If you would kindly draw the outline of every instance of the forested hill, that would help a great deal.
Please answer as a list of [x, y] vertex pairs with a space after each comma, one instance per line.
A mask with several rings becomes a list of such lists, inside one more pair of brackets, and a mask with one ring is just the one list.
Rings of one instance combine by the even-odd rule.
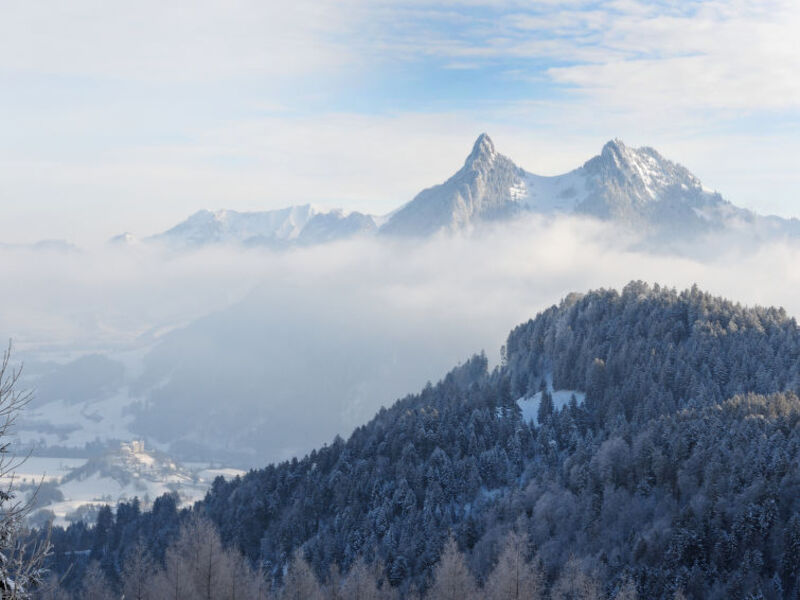
[[[800, 567], [800, 417], [800, 331], [782, 309], [743, 307], [693, 289], [681, 292], [635, 282], [619, 292], [603, 290], [571, 296], [510, 332], [500, 366], [490, 371], [485, 356], [475, 356], [438, 382], [382, 411], [346, 441], [339, 439], [302, 459], [269, 466], [228, 482], [220, 479], [194, 511], [211, 517], [225, 542], [236, 546], [280, 585], [285, 566], [298, 549], [323, 581], [334, 565], [345, 573], [359, 557], [382, 568], [389, 584], [401, 594], [430, 585], [443, 546], [452, 532], [473, 574], [482, 584], [493, 570], [503, 538], [512, 530], [527, 538], [526, 554], [540, 565], [544, 588], [552, 597], [611, 597], [633, 586], [644, 598], [671, 598], [680, 593], [696, 598], [797, 597]], [[99, 526], [89, 530], [79, 524], [52, 532], [57, 551], [52, 568], [62, 572], [77, 559], [74, 550], [89, 550], [113, 579], [121, 570], [126, 554], [140, 536], [157, 562], [163, 560], [165, 548], [186, 516], [162, 497], [152, 512], [142, 513], [131, 503], [103, 513]], [[525, 396], [541, 399], [536, 419], [525, 421], [518, 401]], [[551, 389], [577, 392], [563, 407], [553, 406]], [[578, 596], [564, 590], [578, 571], [586, 582]], [[79, 580], [83, 566], [76, 564], [66, 582]]]
[[786, 390], [797, 390], [800, 383], [800, 334], [795, 320], [788, 317], [782, 308], [746, 308], [701, 292], [696, 287], [681, 293], [636, 282], [625, 287], [622, 293], [602, 290], [584, 295], [571, 294], [557, 307], [553, 307], [512, 331], [506, 345], [507, 364], [500, 374], [511, 379], [513, 394], [520, 395], [534, 391], [542, 374], [551, 370], [555, 388], [586, 390], [588, 409], [596, 426], [609, 425], [622, 416], [629, 422], [640, 424], [659, 415], [687, 407], [720, 402], [744, 391], [765, 394]]

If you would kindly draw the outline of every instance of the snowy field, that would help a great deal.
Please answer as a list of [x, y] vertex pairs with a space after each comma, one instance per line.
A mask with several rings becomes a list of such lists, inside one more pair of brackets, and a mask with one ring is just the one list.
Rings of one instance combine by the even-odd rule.
[[94, 507], [139, 498], [145, 508], [160, 495], [173, 492], [178, 494], [181, 506], [189, 505], [203, 498], [216, 476], [230, 478], [244, 474], [241, 470], [203, 463], [179, 464], [166, 455], [157, 451], [148, 451], [134, 443], [124, 444], [100, 457], [88, 459], [37, 457], [31, 456], [13, 470], [15, 474], [3, 478], [3, 485], [11, 483], [21, 497], [29, 498], [34, 490], [38, 490], [37, 509], [32, 516], [33, 522], [40, 524], [51, 518], [57, 525], [66, 525], [71, 521], [86, 515], [90, 518]]
[[[14, 475], [13, 484], [18, 485], [34, 485], [44, 481], [58, 481], [72, 470], [85, 464], [87, 459], [38, 457], [32, 455], [26, 458], [21, 456], [12, 459], [11, 466], [18, 464], [14, 469]], [[0, 479], [4, 483], [8, 483], [12, 478], [8, 475]]]
[[[112, 396], [98, 401], [76, 403], [70, 403], [64, 400], [57, 400], [27, 409], [18, 428], [18, 437], [25, 442], [34, 442], [45, 445], [57, 445], [80, 448], [87, 443], [110, 440], [131, 439], [136, 436], [128, 429], [133, 416], [125, 410], [133, 400], [129, 397], [126, 388]], [[42, 429], [38, 424], [44, 424], [48, 428]], [[52, 432], [48, 426], [53, 426]]]

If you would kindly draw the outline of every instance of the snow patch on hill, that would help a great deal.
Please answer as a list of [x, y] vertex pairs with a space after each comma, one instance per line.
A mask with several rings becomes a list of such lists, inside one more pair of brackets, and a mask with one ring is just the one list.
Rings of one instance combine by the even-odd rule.
[[[573, 396], [579, 405], [585, 401], [585, 393], [574, 390], [553, 390], [552, 379], [549, 375], [546, 379], [547, 391], [552, 395], [554, 410], [560, 410], [569, 404]], [[542, 398], [542, 390], [530, 396], [526, 396], [519, 398], [516, 402], [522, 412], [522, 417], [525, 422], [533, 421], [539, 426], [538, 415], [538, 411]]]

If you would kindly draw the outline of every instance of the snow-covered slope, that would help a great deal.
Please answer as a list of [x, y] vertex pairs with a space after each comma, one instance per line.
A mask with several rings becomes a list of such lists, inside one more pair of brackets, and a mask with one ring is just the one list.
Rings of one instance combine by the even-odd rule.
[[125, 232], [109, 239], [107, 244], [114, 246], [127, 246], [139, 244], [140, 240], [133, 234], [129, 232]]
[[[585, 400], [585, 393], [575, 390], [558, 390], [554, 389], [552, 379], [552, 374], [548, 373], [545, 377], [546, 391], [549, 393], [552, 400], [554, 410], [560, 410], [569, 404], [573, 398], [578, 405], [582, 404]], [[541, 425], [538, 416], [539, 407], [543, 396], [543, 391], [541, 390], [532, 395], [519, 398], [516, 402], [520, 409], [523, 420], [526, 422], [534, 421], [537, 425]]]
[[478, 220], [488, 220], [509, 217], [516, 213], [520, 207], [521, 196], [525, 196], [525, 172], [506, 157], [498, 153], [488, 135], [480, 134], [462, 168], [444, 183], [422, 191], [410, 202], [394, 213], [381, 229], [383, 233], [415, 236], [428, 235], [441, 230], [459, 230]]
[[607, 143], [600, 154], [586, 162], [579, 170], [585, 182], [585, 193], [573, 208], [576, 212], [650, 229], [654, 232], [685, 236], [724, 228], [732, 218], [751, 222], [753, 215], [747, 211], [734, 207], [719, 195], [704, 188], [699, 179], [683, 167], [664, 158], [654, 149], [646, 147], [636, 149], [627, 147], [618, 139]]
[[376, 226], [371, 216], [355, 212], [349, 213], [339, 210], [325, 211], [309, 204], [275, 210], [254, 212], [239, 212], [231, 210], [199, 211], [186, 220], [163, 233], [152, 236], [147, 240], [165, 243], [174, 247], [191, 247], [222, 243], [233, 243], [251, 246], [284, 246], [295, 242], [309, 244], [331, 241], [374, 230]]
[[181, 505], [189, 505], [203, 497], [216, 476], [234, 477], [245, 473], [237, 469], [213, 467], [207, 464], [182, 465], [163, 452], [146, 448], [143, 442], [134, 440], [110, 447], [103, 453], [88, 459], [67, 458], [29, 457], [17, 470], [15, 484], [20, 491], [34, 493], [37, 512], [32, 514], [33, 521], [43, 523], [50, 519], [62, 525], [68, 521], [90, 516], [100, 506], [138, 498], [145, 506], [165, 493], [177, 493]]
[[381, 233], [401, 235], [424, 236], [440, 231], [450, 231], [473, 227], [483, 222], [513, 217], [527, 213], [546, 214], [562, 213], [586, 215], [634, 227], [652, 236], [654, 240], [668, 236], [686, 237], [725, 229], [742, 230], [748, 228], [755, 235], [800, 234], [800, 222], [772, 217], [761, 217], [747, 210], [736, 207], [703, 186], [699, 179], [682, 166], [666, 159], [651, 147], [631, 148], [618, 139], [607, 142], [601, 152], [580, 167], [563, 175], [547, 177], [529, 173], [498, 152], [487, 134], [481, 134], [462, 168], [444, 183], [425, 190], [393, 214], [381, 228]]
[[[377, 232], [390, 235], [424, 237], [440, 232], [470, 229], [482, 223], [511, 219], [524, 214], [577, 214], [613, 221], [649, 235], [653, 242], [674, 237], [685, 238], [713, 231], [747, 231], [760, 238], [778, 235], [800, 235], [800, 220], [764, 217], [733, 205], [703, 186], [699, 179], [682, 166], [665, 158], [651, 147], [631, 148], [618, 139], [607, 142], [599, 154], [570, 172], [555, 176], [542, 176], [527, 171], [499, 152], [487, 134], [478, 137], [462, 168], [443, 183], [423, 190], [411, 201], [383, 217], [339, 210], [323, 210], [310, 204], [260, 212], [239, 212], [230, 210], [200, 211], [167, 231], [146, 239], [166, 243], [172, 247], [187, 248], [218, 243], [231, 243], [282, 248], [293, 245], [312, 245]], [[136, 240], [128, 233], [112, 239], [113, 243], [130, 245]]]
[[316, 214], [309, 219], [296, 238], [299, 244], [311, 245], [350, 237], [361, 234], [373, 233], [377, 228], [376, 221], [372, 216], [357, 212], [347, 213], [338, 209], [327, 212], [321, 212]]
[[302, 205], [278, 210], [258, 212], [240, 212], [229, 210], [220, 210], [212, 212], [207, 210], [198, 211], [186, 220], [163, 233], [153, 236], [151, 240], [164, 242], [175, 245], [202, 245], [212, 243], [247, 242], [253, 240], [267, 240], [284, 241], [296, 238], [304, 226], [318, 211], [311, 205]]

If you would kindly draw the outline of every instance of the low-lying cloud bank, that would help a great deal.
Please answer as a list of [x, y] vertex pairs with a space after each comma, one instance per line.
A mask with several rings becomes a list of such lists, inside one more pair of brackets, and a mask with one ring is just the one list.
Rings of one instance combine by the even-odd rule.
[[[258, 464], [304, 452], [364, 422], [380, 407], [444, 374], [451, 366], [482, 350], [495, 362], [509, 329], [572, 292], [601, 287], [620, 287], [634, 278], [682, 289], [696, 283], [706, 290], [747, 304], [782, 305], [792, 314], [800, 314], [800, 242], [783, 240], [752, 242], [728, 235], [677, 249], [677, 253], [643, 251], [635, 236], [596, 221], [568, 218], [532, 219], [471, 234], [416, 241], [375, 238], [281, 252], [214, 247], [180, 255], [154, 247], [103, 248], [67, 253], [5, 249], [0, 256], [0, 275], [7, 286], [0, 318], [0, 335], [15, 338], [19, 355], [32, 363], [35, 377], [48, 372], [44, 359], [64, 361], [95, 351], [127, 364], [123, 385], [135, 404], [134, 431], [185, 456], [243, 455], [241, 462]], [[47, 385], [40, 403], [56, 399], [58, 386]], [[59, 376], [70, 378], [69, 368]]]

